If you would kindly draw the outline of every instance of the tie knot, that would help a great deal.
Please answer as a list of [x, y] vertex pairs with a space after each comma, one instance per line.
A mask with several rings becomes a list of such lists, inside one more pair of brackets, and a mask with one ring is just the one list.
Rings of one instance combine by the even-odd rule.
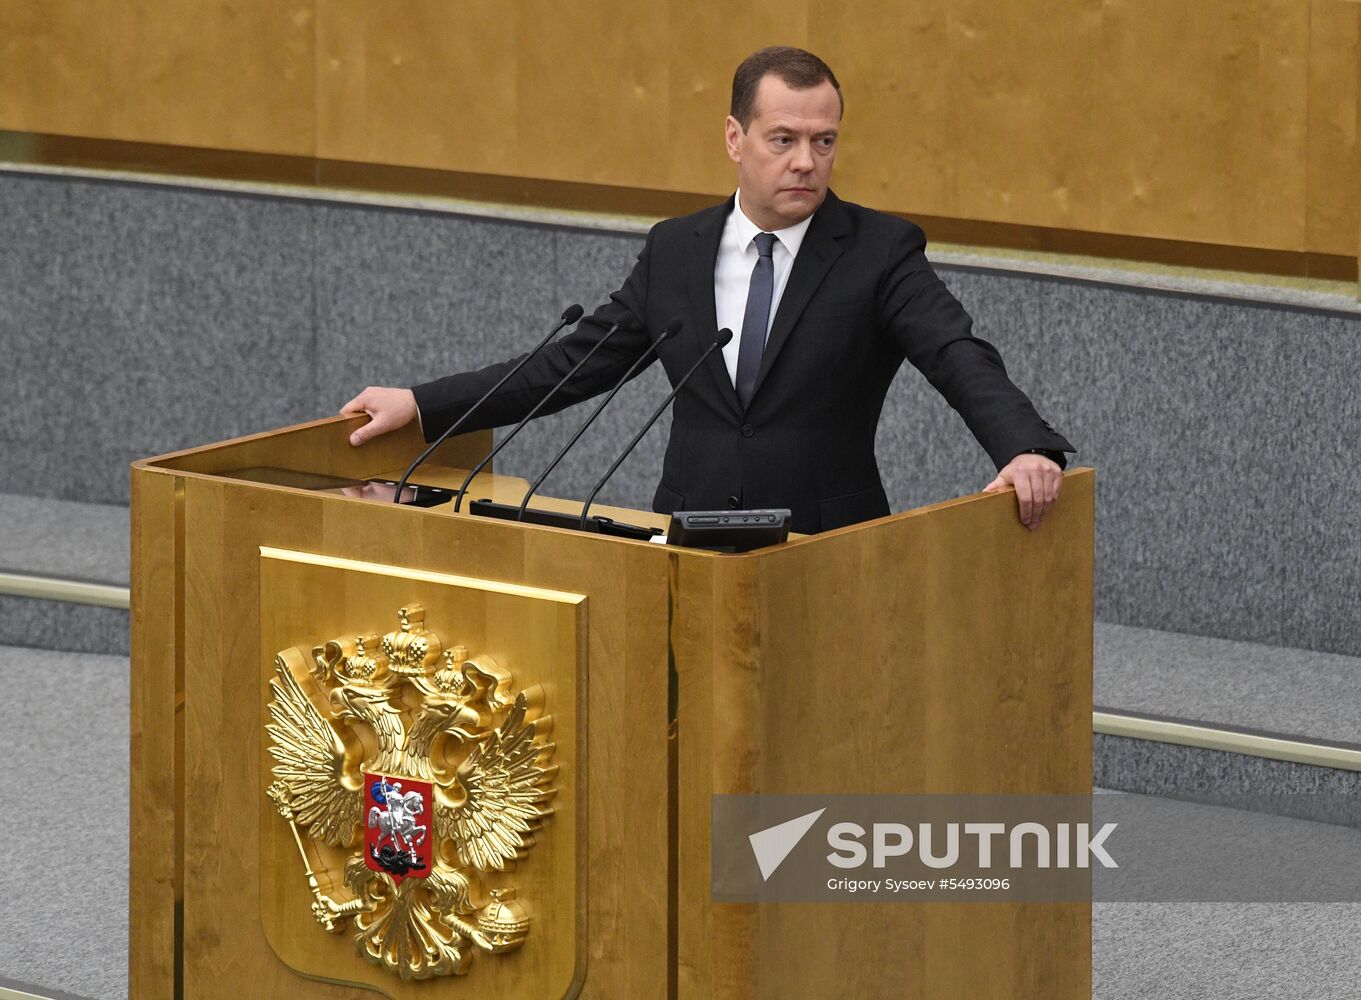
[[771, 257], [774, 243], [777, 238], [774, 234], [763, 232], [757, 234], [754, 238], [758, 251], [759, 256], [764, 257]]

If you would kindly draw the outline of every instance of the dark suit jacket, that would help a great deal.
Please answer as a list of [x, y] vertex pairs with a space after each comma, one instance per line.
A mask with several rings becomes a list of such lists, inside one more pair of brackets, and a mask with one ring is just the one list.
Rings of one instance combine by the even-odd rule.
[[[885, 394], [904, 358], [916, 366], [960, 415], [999, 469], [1024, 450], [1045, 449], [1060, 453], [1075, 449], [1039, 416], [1026, 396], [1010, 381], [996, 349], [971, 334], [972, 320], [935, 274], [924, 255], [925, 234], [911, 222], [841, 201], [830, 191], [810, 224], [779, 303], [750, 405], [744, 412], [719, 352], [714, 352], [675, 400], [671, 433], [653, 506], [656, 511], [738, 508], [792, 508], [794, 531], [811, 533], [886, 515], [890, 511], [874, 457], [875, 434]], [[685, 324], [678, 335], [660, 346], [659, 356], [673, 385], [716, 337], [713, 276], [721, 234], [733, 201], [655, 225], [624, 285], [572, 333], [546, 348], [464, 425], [470, 430], [517, 422], [615, 322], [625, 324], [545, 409], [554, 411], [607, 390], [648, 343], [647, 338], [677, 316]], [[444, 431], [514, 363], [509, 362], [413, 387], [427, 441]]]

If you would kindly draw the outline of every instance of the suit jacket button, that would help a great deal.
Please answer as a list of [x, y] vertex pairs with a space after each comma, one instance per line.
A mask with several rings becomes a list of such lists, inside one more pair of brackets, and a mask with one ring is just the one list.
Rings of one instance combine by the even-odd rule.
[[738, 509], [740, 506], [740, 500], [736, 495], [727, 497], [728, 506], [732, 509]]
[[755, 432], [753, 426], [748, 423], [741, 426], [741, 432], [742, 436], [749, 438], [753, 436]]

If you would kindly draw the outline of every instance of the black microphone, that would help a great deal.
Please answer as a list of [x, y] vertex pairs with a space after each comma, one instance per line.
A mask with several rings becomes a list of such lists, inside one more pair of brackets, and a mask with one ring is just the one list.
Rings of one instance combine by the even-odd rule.
[[527, 423], [541, 411], [553, 397], [576, 373], [620, 328], [620, 323], [615, 323], [557, 383], [551, 387], [548, 391], [508, 434], [488, 452], [486, 456], [468, 473], [454, 499], [454, 512], [461, 510], [461, 502], [475, 476], [525, 427]]
[[393, 502], [400, 502], [402, 491], [412, 473], [480, 407], [508, 380], [517, 373], [552, 340], [560, 330], [569, 325], [576, 323], [584, 313], [583, 306], [574, 303], [563, 312], [557, 325], [526, 355], [500, 379], [455, 422], [447, 429], [413, 461], [401, 478], [394, 492]]
[[731, 329], [720, 330], [715, 339], [692, 366], [676, 383], [671, 392], [620, 454], [603, 477], [598, 481], [585, 502], [579, 520], [579, 529], [585, 530], [589, 509], [595, 498], [608, 480], [674, 399], [690, 378], [715, 350], [721, 350], [733, 337]]
[[660, 345], [680, 331], [683, 324], [679, 318], [674, 318], [637, 358], [603, 400], [596, 407], [532, 484], [526, 493], [517, 513], [517, 520], [523, 520], [530, 500], [569, 450], [574, 446], [603, 410], [614, 398], [624, 386], [656, 352]]

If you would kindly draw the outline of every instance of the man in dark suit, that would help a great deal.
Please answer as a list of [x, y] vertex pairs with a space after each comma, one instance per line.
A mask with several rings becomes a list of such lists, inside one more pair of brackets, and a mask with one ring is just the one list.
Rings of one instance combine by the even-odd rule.
[[[482, 406], [467, 430], [516, 422], [617, 323], [620, 328], [545, 409], [555, 410], [605, 391], [671, 319], [682, 319], [682, 333], [663, 343], [657, 353], [673, 384], [725, 327], [735, 336], [678, 395], [654, 510], [789, 507], [795, 531], [816, 533], [889, 513], [874, 454], [875, 433], [886, 392], [903, 360], [915, 365], [961, 416], [1000, 470], [986, 490], [1015, 486], [1021, 520], [1034, 530], [1057, 497], [1069, 442], [1050, 427], [1008, 377], [996, 349], [971, 334], [972, 320], [929, 266], [922, 229], [907, 221], [842, 201], [828, 189], [843, 109], [839, 84], [825, 63], [801, 49], [777, 48], [756, 52], [738, 68], [724, 134], [728, 155], [737, 165], [739, 191], [724, 204], [654, 226], [625, 285], [571, 333], [546, 349]], [[420, 417], [426, 440], [433, 440], [503, 375], [513, 361], [403, 389], [369, 387], [341, 411], [370, 413], [372, 421], [351, 436], [354, 445]]]

